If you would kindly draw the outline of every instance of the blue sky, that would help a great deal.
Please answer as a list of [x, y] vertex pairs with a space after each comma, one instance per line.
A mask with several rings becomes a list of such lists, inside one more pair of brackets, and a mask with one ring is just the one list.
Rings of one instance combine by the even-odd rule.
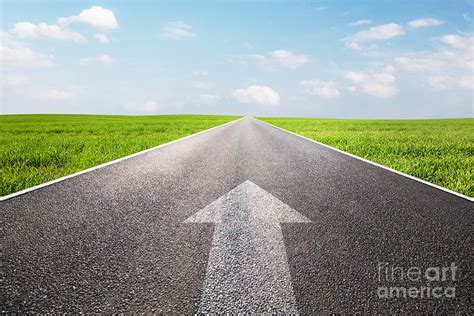
[[473, 117], [474, 59], [474, 6], [472, 1], [372, 1], [41, 1], [1, 1], [1, 113], [70, 113], [145, 114], [194, 113], [351, 118], [420, 118]]

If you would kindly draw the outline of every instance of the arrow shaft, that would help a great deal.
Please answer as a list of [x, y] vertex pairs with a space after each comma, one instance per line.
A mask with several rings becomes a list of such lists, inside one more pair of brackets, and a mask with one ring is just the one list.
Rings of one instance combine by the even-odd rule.
[[198, 309], [198, 313], [289, 313], [294, 314], [298, 313], [296, 302], [291, 282], [291, 277], [280, 223], [308, 223], [308, 219], [261, 188], [247, 180], [186, 220], [187, 223], [216, 223], [215, 230], [213, 237], [200, 305]]
[[255, 222], [243, 221], [234, 217], [235, 221], [229, 218], [217, 226], [214, 233], [199, 311], [199, 313], [212, 312], [228, 313], [249, 312], [270, 312], [275, 311], [289, 313], [297, 313], [297, 307], [291, 283], [291, 279], [281, 227], [277, 222], [269, 222], [259, 221]]

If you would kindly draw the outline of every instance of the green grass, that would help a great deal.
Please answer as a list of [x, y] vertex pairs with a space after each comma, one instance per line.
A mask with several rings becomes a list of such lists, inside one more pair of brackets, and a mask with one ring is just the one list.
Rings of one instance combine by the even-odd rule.
[[350, 120], [328, 119], [290, 118], [260, 118], [261, 120], [312, 139], [416, 177], [474, 198], [474, 119], [405, 120]]
[[0, 197], [32, 186], [33, 186], [128, 155], [228, 122], [237, 118], [229, 116], [191, 115], [135, 116], [74, 115], [0, 115], [0, 176], [1, 180]]

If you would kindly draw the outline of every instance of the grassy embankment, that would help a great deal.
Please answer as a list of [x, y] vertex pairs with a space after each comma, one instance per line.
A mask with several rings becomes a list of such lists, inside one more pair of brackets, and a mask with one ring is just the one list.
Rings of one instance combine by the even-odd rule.
[[32, 186], [33, 186], [128, 155], [213, 127], [238, 118], [229, 116], [193, 115], [133, 116], [81, 115], [0, 115], [0, 197]]
[[328, 119], [292, 118], [260, 118], [261, 120], [317, 141], [397, 170], [474, 198], [474, 119], [407, 120], [350, 120]]

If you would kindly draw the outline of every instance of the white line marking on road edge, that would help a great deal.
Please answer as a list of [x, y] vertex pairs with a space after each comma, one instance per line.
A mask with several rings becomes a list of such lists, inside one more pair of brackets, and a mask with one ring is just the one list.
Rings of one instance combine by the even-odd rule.
[[314, 140], [279, 127], [274, 125], [252, 117], [254, 119], [270, 126], [277, 129], [281, 130], [299, 137], [312, 142], [316, 143], [325, 147], [359, 160], [392, 172], [419, 182], [443, 191], [457, 196], [472, 202], [474, 202], [474, 198], [472, 198], [462, 194], [448, 189], [429, 182], [415, 177], [410, 175], [385, 166], [369, 160], [363, 158], [349, 153], [336, 148]]
[[23, 194], [45, 187], [80, 175], [114, 164], [149, 152], [172, 144], [204, 133], [229, 124], [234, 123], [241, 120], [247, 117], [242, 117], [240, 118], [208, 129], [184, 137], [179, 139], [168, 142], [139, 152], [104, 163], [72, 174], [64, 176], [54, 180], [40, 184], [8, 195], [0, 197], [0, 201], [4, 201]]

